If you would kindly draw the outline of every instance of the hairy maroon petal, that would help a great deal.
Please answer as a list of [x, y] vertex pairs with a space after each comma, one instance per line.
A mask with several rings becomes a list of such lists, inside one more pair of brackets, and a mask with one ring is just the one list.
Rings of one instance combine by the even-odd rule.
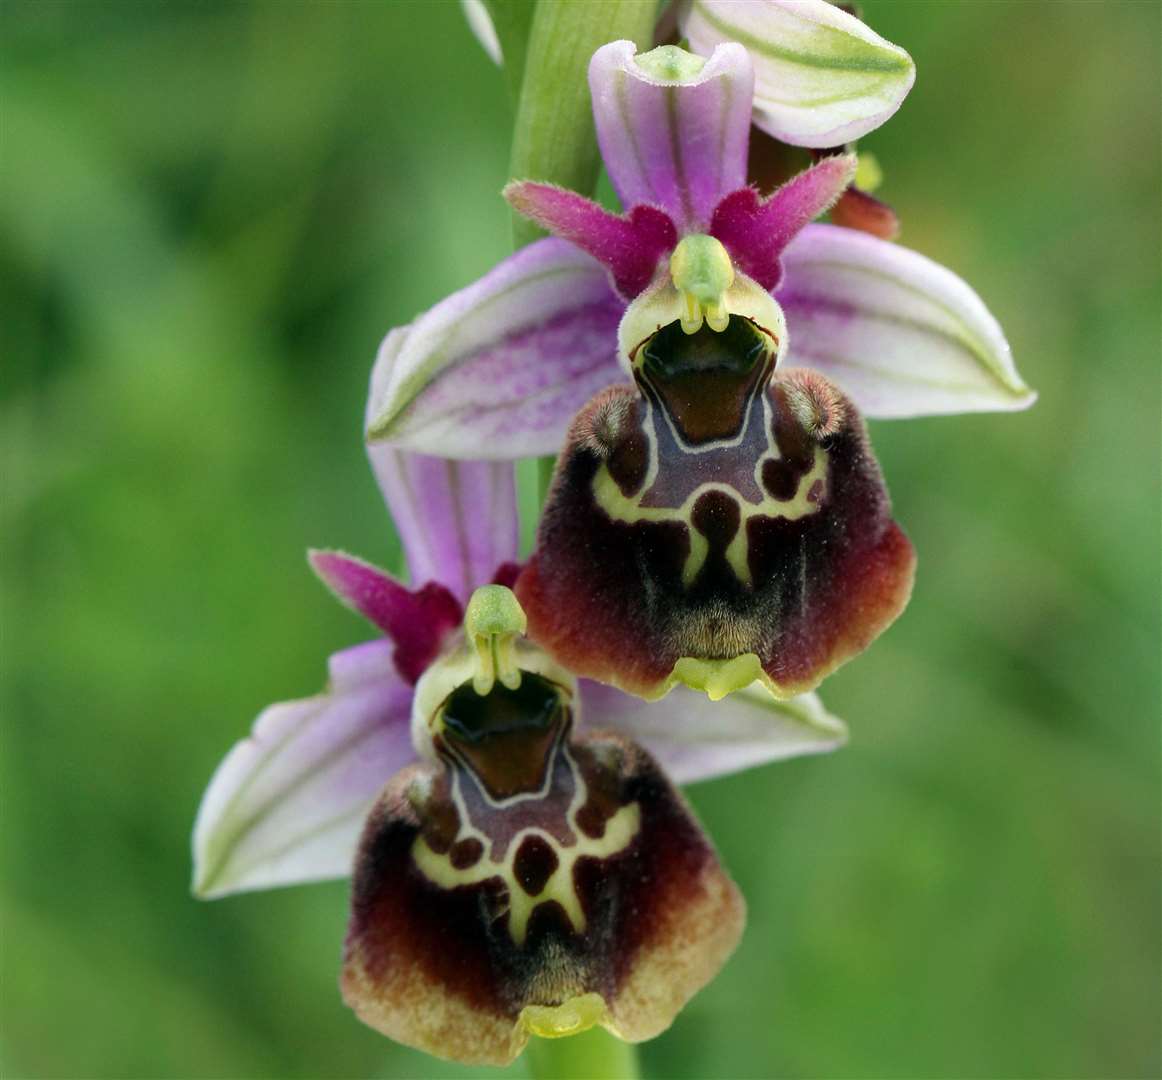
[[881, 239], [891, 241], [898, 238], [900, 230], [899, 219], [892, 207], [868, 193], [855, 187], [849, 187], [831, 209], [830, 218], [832, 224], [868, 233]]
[[620, 736], [598, 733], [571, 740], [569, 708], [541, 709], [537, 697], [549, 684], [526, 673], [520, 703], [508, 688], [453, 706], [436, 741], [440, 764], [406, 770], [391, 782], [367, 822], [356, 863], [342, 981], [344, 998], [366, 1023], [397, 1040], [444, 1058], [475, 1064], [505, 1065], [521, 1051], [531, 1031], [576, 1013], [633, 1041], [664, 1031], [684, 1002], [713, 976], [737, 943], [744, 917], [743, 903], [697, 823], [650, 757]]
[[661, 260], [675, 247], [678, 237], [674, 223], [665, 212], [648, 205], [635, 206], [624, 216], [613, 214], [594, 202], [576, 193], [550, 184], [523, 181], [510, 183], [504, 190], [505, 197], [517, 211], [558, 237], [573, 243], [608, 267], [617, 290], [627, 299], [632, 299], [649, 285]]
[[[659, 697], [679, 680], [718, 696], [760, 678], [780, 697], [807, 692], [835, 668], [867, 646], [903, 609], [910, 593], [914, 566], [912, 546], [891, 519], [889, 499], [856, 408], [826, 379], [811, 371], [780, 372], [767, 387], [769, 359], [762, 378], [748, 382], [738, 360], [747, 339], [735, 318], [727, 332], [714, 338], [710, 331], [653, 343], [660, 360], [641, 366], [638, 392], [628, 385], [605, 392], [579, 414], [558, 465], [533, 554], [516, 587], [532, 636], [565, 667], [644, 697]], [[714, 349], [735, 350], [714, 365]]]
[[725, 197], [715, 208], [709, 232], [724, 244], [741, 270], [768, 290], [775, 288], [783, 277], [781, 254], [793, 238], [811, 221], [832, 206], [852, 180], [856, 165], [855, 155], [838, 155], [827, 157], [792, 178], [765, 199], [761, 199], [753, 188], [743, 188]]
[[344, 604], [361, 614], [385, 633], [395, 645], [393, 657], [396, 668], [405, 679], [414, 684], [439, 651], [447, 635], [457, 629], [463, 614], [459, 602], [444, 586], [433, 581], [412, 592], [378, 567], [342, 552], [313, 550], [308, 554], [312, 568]]
[[492, 579], [492, 583], [511, 589], [515, 582], [519, 576], [521, 569], [521, 564], [514, 562], [505, 562], [497, 568]]

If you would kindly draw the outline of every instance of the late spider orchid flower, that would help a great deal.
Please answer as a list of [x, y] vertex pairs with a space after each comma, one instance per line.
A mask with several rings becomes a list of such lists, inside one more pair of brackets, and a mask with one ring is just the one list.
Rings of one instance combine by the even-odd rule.
[[454, 462], [375, 447], [371, 462], [397, 522], [415, 589], [361, 560], [336, 552], [312, 552], [311, 566], [342, 601], [372, 621], [383, 636], [330, 657], [330, 685], [321, 696], [268, 707], [220, 765], [203, 798], [194, 833], [194, 891], [204, 898], [355, 874], [342, 984], [344, 997], [364, 1020], [389, 1036], [437, 1055], [475, 1063], [503, 1063], [518, 1054], [529, 1034], [561, 1035], [599, 1023], [629, 1040], [648, 1038], [667, 1026], [679, 1008], [722, 965], [742, 930], [742, 901], [671, 781], [686, 782], [796, 754], [826, 751], [843, 743], [846, 729], [811, 694], [783, 704], [759, 693], [739, 694], [713, 711], [699, 695], [678, 693], [656, 706], [572, 675], [520, 635], [524, 615], [506, 587], [516, 575], [517, 518], [512, 466]]
[[851, 155], [827, 157], [764, 199], [744, 182], [754, 74], [745, 48], [721, 44], [708, 61], [669, 46], [635, 58], [632, 42], [617, 42], [597, 50], [589, 70], [598, 140], [612, 182], [629, 212], [618, 217], [575, 193], [526, 181], [505, 189], [514, 206], [560, 236], [532, 244], [386, 341], [377, 360], [368, 435], [422, 451], [488, 459], [563, 451], [533, 558], [516, 587], [536, 639], [570, 669], [652, 699], [680, 681], [718, 697], [758, 680], [779, 697], [808, 690], [887, 627], [908, 600], [914, 564], [912, 548], [897, 526], [857, 408], [874, 417], [1026, 407], [1035, 397], [1017, 374], [1003, 333], [975, 293], [953, 274], [922, 256], [870, 235], [834, 226], [807, 224], [847, 187], [856, 164]]
[[[695, 52], [708, 56], [720, 43], [739, 42], [751, 53], [755, 71], [754, 126], [786, 144], [825, 149], [855, 140], [878, 127], [896, 112], [914, 83], [915, 67], [907, 52], [881, 37], [855, 16], [824, 0], [675, 0], [663, 8], [655, 41], [684, 37]], [[484, 0], [461, 0], [470, 28], [494, 62], [503, 63], [501, 45]]]

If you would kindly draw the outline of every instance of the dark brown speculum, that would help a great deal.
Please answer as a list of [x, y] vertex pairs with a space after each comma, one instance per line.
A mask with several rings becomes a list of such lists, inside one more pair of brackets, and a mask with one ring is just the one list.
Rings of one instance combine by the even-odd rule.
[[515, 691], [498, 683], [484, 696], [467, 683], [453, 691], [431, 729], [438, 764], [411, 767], [389, 784], [366, 826], [357, 859], [343, 977], [344, 997], [364, 1020], [389, 1036], [437, 1055], [471, 1063], [503, 1064], [519, 1053], [530, 1033], [555, 1025], [602, 1023], [627, 1039], [645, 1039], [666, 1028], [681, 1005], [718, 970], [742, 932], [742, 901], [680, 797], [645, 753], [619, 736], [596, 734], [573, 739], [570, 691], [546, 678], [526, 671]]
[[890, 504], [860, 416], [838, 389], [815, 371], [776, 371], [772, 336], [744, 317], [734, 316], [721, 334], [705, 326], [690, 336], [673, 323], [642, 345], [634, 359], [636, 385], [612, 388], [590, 402], [574, 422], [541, 523], [534, 555], [516, 587], [533, 635], [562, 665], [649, 698], [660, 695], [677, 679], [723, 692], [760, 676], [780, 696], [803, 692], [868, 644], [902, 611], [910, 592], [914, 562], [911, 545], [890, 517]]

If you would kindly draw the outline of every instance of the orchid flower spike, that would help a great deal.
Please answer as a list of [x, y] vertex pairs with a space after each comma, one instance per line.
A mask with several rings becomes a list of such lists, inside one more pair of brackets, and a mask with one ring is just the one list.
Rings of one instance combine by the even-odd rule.
[[[1034, 397], [1017, 374], [1001, 331], [975, 294], [949, 271], [875, 236], [810, 222], [846, 191], [858, 165], [853, 155], [829, 155], [766, 197], [745, 184], [754, 75], [749, 54], [740, 44], [720, 44], [708, 60], [669, 45], [638, 56], [631, 42], [615, 42], [595, 52], [589, 74], [598, 139], [610, 178], [628, 212], [617, 216], [576, 193], [526, 180], [504, 192], [517, 209], [557, 235], [521, 251], [479, 282], [419, 318], [377, 361], [368, 436], [416, 448], [487, 458], [562, 450], [533, 557], [516, 585], [533, 636], [567, 668], [652, 700], [681, 683], [719, 697], [758, 681], [779, 698], [803, 693], [870, 643], [903, 610], [911, 590], [915, 554], [890, 514], [890, 503], [859, 410], [882, 416], [1028, 406]], [[616, 370], [608, 353], [616, 322]]]
[[272, 705], [222, 761], [204, 796], [193, 835], [194, 892], [206, 898], [355, 874], [342, 986], [346, 999], [364, 1020], [392, 1037], [435, 1054], [474, 1063], [503, 1063], [517, 1054], [530, 1034], [564, 1035], [598, 1023], [633, 1041], [655, 1035], [724, 961], [742, 929], [743, 903], [674, 786], [792, 755], [823, 752], [843, 744], [847, 731], [812, 694], [781, 703], [758, 685], [711, 710], [702, 696], [681, 689], [656, 706], [573, 674], [524, 637], [526, 618], [509, 587], [517, 577], [517, 512], [512, 466], [455, 462], [376, 447], [372, 464], [396, 521], [415, 588], [348, 554], [312, 551], [311, 566], [339, 599], [369, 620], [382, 636], [331, 656], [329, 686], [317, 697]]
[[[824, 149], [852, 141], [879, 127], [897, 111], [915, 81], [915, 66], [906, 51], [881, 37], [858, 18], [826, 0], [675, 0], [663, 7], [654, 39], [660, 43], [684, 38], [698, 54], [709, 55], [720, 43], [739, 42], [749, 50], [755, 69], [754, 125], [785, 144]], [[484, 0], [460, 0], [471, 30], [490, 57], [498, 64], [503, 62], [501, 44]]]

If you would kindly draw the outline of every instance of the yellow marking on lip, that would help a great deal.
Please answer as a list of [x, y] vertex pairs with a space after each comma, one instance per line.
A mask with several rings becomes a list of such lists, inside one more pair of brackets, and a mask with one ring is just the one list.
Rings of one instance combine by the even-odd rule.
[[[783, 502], [766, 495], [757, 503], [748, 502], [730, 484], [710, 480], [695, 488], [678, 507], [644, 507], [640, 502], [652, 486], [653, 473], [633, 497], [624, 496], [603, 463], [592, 481], [595, 502], [611, 519], [631, 524], [641, 522], [678, 522], [686, 527], [691, 545], [682, 570], [682, 584], [688, 588], [697, 577], [709, 552], [709, 543], [692, 522], [694, 506], [702, 495], [710, 491], [719, 491], [731, 497], [738, 505], [740, 516], [739, 526], [725, 553], [728, 564], [741, 582], [747, 585], [752, 584], [749, 562], [749, 543], [746, 532], [748, 521], [757, 517], [797, 520], [820, 510], [820, 501], [810, 501], [808, 496], [816, 481], [826, 481], [828, 456], [824, 448], [816, 446], [813, 466], [800, 480], [794, 497]], [[762, 492], [761, 467], [770, 456], [764, 454], [755, 465], [755, 480]]]
[[[492, 842], [488, 834], [472, 823], [460, 787], [460, 772], [453, 773], [452, 798], [459, 815], [459, 828], [453, 843], [475, 838], [483, 845], [484, 853], [474, 865], [459, 870], [453, 865], [449, 854], [436, 854], [421, 834], [413, 843], [412, 856], [417, 868], [434, 884], [444, 889], [477, 884], [493, 878], [500, 878], [508, 892], [507, 928], [515, 944], [523, 945], [527, 935], [528, 922], [537, 906], [554, 901], [559, 903], [574, 930], [584, 932], [586, 921], [573, 876], [574, 865], [582, 857], [609, 858], [628, 847], [640, 829], [641, 817], [640, 805], [636, 802], [619, 808], [606, 823], [603, 835], [596, 839], [583, 834], [576, 822], [576, 815], [587, 799], [587, 786], [566, 746], [561, 745], [558, 752], [564, 753], [574, 780], [574, 794], [565, 817], [573, 838], [567, 846], [549, 832], [534, 826], [520, 830], [509, 842], [503, 859], [494, 859], [490, 853]], [[531, 896], [522, 887], [515, 874], [515, 860], [522, 842], [528, 836], [538, 836], [550, 845], [559, 862], [538, 894]]]

